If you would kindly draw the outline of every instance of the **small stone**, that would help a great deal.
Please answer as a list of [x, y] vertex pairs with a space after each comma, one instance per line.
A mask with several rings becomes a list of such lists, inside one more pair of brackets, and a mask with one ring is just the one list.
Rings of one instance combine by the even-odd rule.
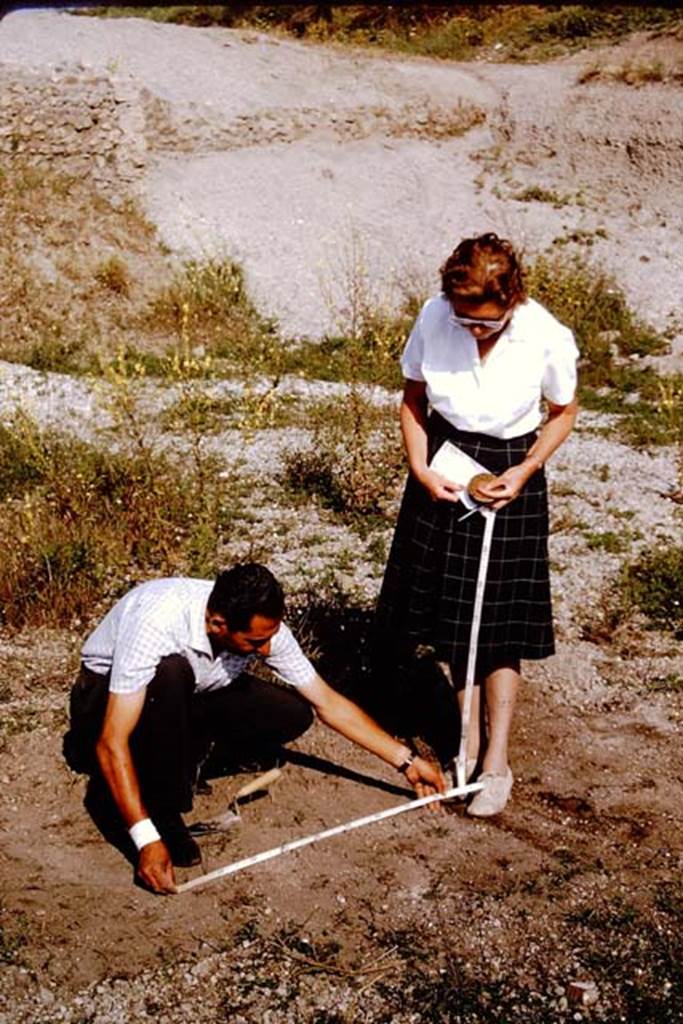
[[45, 987], [41, 987], [39, 990], [38, 996], [40, 1000], [43, 1005], [49, 1005], [55, 1002], [55, 997], [53, 993], [50, 989]]
[[572, 981], [567, 988], [567, 995], [570, 1002], [584, 1006], [590, 1006], [594, 1004], [598, 1001], [599, 995], [597, 987], [595, 983], [591, 981]]

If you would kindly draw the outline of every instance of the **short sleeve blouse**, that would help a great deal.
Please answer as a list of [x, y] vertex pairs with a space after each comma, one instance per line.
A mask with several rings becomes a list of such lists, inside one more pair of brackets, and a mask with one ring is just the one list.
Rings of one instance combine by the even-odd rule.
[[401, 359], [402, 372], [407, 379], [425, 382], [429, 404], [456, 428], [506, 439], [520, 436], [536, 429], [542, 421], [541, 399], [546, 399], [556, 405], [566, 405], [574, 398], [577, 380], [576, 364], [579, 355], [572, 332], [536, 301], [530, 299], [517, 306], [508, 324], [482, 365], [476, 342], [470, 332], [455, 321], [450, 303], [442, 292], [425, 303], [412, 330]]

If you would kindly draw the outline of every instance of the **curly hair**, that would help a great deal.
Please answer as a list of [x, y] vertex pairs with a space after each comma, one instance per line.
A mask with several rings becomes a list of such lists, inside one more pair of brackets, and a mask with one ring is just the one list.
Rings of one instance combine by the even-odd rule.
[[457, 297], [480, 303], [495, 301], [508, 308], [526, 299], [522, 267], [511, 243], [498, 237], [495, 233], [488, 233], [477, 237], [464, 239], [451, 254], [440, 269], [442, 289], [449, 301]]
[[221, 615], [233, 630], [247, 630], [254, 615], [259, 615], [275, 620], [281, 620], [284, 614], [285, 602], [282, 586], [271, 572], [264, 566], [258, 563], [244, 563], [218, 573], [207, 603], [208, 610]]

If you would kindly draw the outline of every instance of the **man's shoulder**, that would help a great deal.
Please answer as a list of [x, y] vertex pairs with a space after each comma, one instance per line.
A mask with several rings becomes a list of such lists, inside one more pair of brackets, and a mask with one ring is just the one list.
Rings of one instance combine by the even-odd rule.
[[167, 610], [176, 609], [180, 610], [196, 601], [208, 598], [213, 585], [211, 581], [187, 577], [166, 577], [146, 581], [139, 584], [124, 597], [123, 603], [129, 607], [135, 606], [140, 611], [159, 609]]

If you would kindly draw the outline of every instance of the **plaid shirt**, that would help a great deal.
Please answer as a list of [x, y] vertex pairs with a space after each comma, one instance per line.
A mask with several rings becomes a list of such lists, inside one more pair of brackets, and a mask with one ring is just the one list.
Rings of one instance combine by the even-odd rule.
[[[205, 615], [209, 595], [213, 587], [213, 581], [188, 578], [165, 578], [140, 584], [118, 601], [87, 640], [82, 650], [82, 660], [85, 667], [99, 674], [111, 673], [109, 689], [115, 693], [133, 693], [145, 687], [153, 679], [159, 659], [172, 654], [183, 654], [194, 670], [197, 690], [209, 690], [227, 686], [245, 670], [256, 654], [241, 655], [225, 651], [214, 657], [206, 630]], [[270, 654], [262, 659], [283, 681], [303, 689], [317, 674], [287, 626], [282, 622], [271, 640]]]

